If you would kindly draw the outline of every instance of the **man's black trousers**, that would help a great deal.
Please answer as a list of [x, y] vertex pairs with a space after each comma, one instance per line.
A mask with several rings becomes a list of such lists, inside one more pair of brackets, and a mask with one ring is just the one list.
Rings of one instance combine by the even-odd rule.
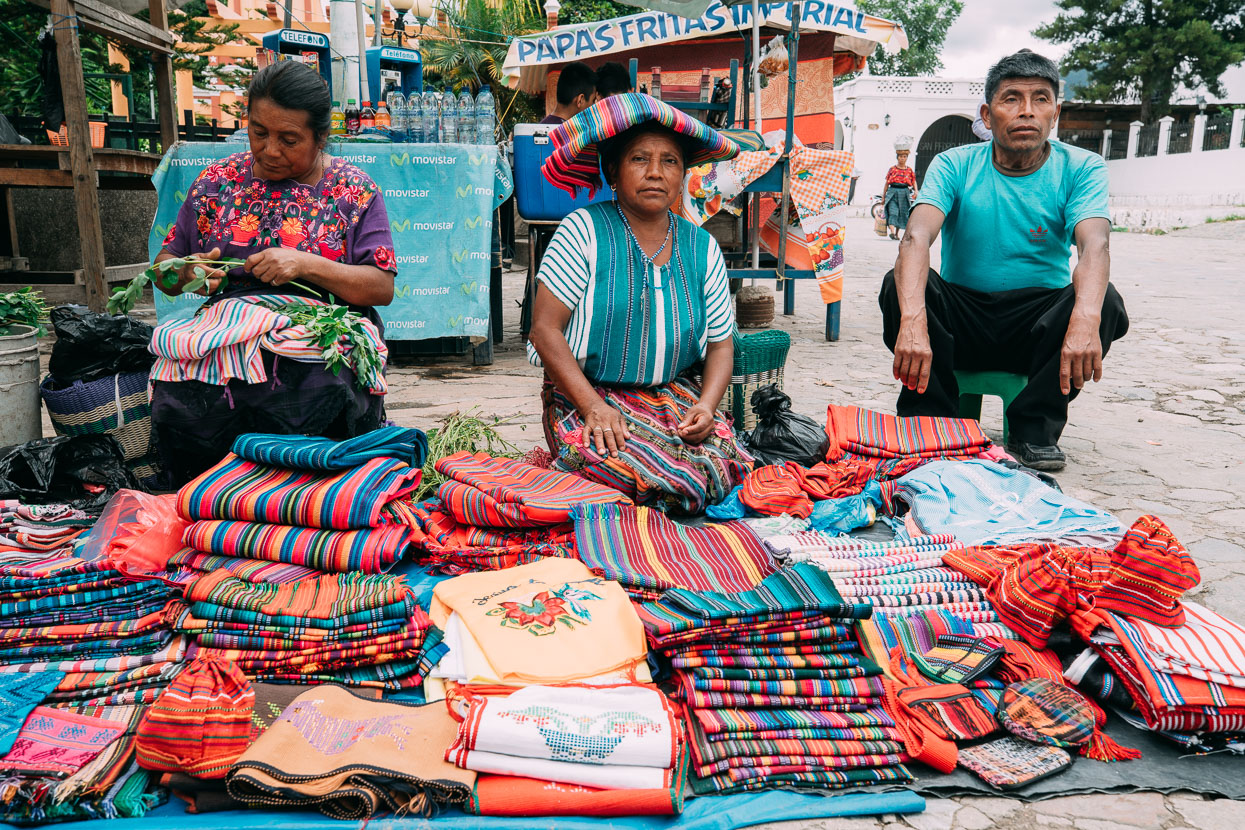
[[[1068, 404], [1079, 392], [1074, 386], [1067, 396], [1059, 388], [1060, 354], [1075, 300], [1072, 285], [1060, 289], [1028, 288], [999, 292], [981, 292], [945, 282], [931, 268], [925, 293], [926, 313], [933, 360], [927, 391], [922, 395], [904, 386], [898, 397], [897, 415], [957, 417], [959, 392], [953, 370], [1004, 371], [1027, 376], [1030, 382], [1007, 410], [1009, 441], [1043, 446], [1056, 445], [1067, 421]], [[1112, 342], [1126, 335], [1129, 323], [1121, 295], [1109, 284], [1101, 312], [1100, 336], [1104, 356]], [[893, 352], [899, 331], [900, 311], [893, 270], [886, 274], [879, 297], [885, 345]]]

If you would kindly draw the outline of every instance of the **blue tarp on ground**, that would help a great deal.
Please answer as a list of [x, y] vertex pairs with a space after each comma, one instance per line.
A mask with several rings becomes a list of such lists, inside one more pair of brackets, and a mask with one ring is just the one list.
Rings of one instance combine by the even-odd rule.
[[[676, 818], [590, 818], [584, 817], [486, 818], [455, 812], [432, 818], [379, 818], [365, 823], [368, 830], [530, 830], [534, 825], [549, 830], [730, 830], [768, 822], [850, 816], [914, 813], [924, 811], [924, 799], [910, 791], [883, 793], [849, 793], [827, 796], [777, 792], [694, 798], [688, 801], [684, 813]], [[196, 815], [184, 814], [184, 803], [176, 799], [152, 812], [145, 818], [78, 822], [62, 825], [77, 830], [343, 830], [365, 824], [331, 819], [316, 813], [257, 810], [224, 812]], [[0, 824], [4, 829], [15, 825]]]

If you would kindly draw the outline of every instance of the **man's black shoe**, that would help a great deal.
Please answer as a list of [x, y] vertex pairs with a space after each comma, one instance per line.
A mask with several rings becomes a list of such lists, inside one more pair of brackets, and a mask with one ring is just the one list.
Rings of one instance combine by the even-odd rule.
[[1006, 450], [1025, 466], [1040, 471], [1054, 472], [1063, 470], [1066, 464], [1066, 457], [1062, 450], [1056, 445], [1043, 446], [1017, 442], [1008, 442]]

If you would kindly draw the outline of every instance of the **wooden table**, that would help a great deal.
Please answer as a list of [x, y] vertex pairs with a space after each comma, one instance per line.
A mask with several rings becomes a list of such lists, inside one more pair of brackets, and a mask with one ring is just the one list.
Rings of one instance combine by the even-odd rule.
[[[11, 189], [15, 187], [39, 187], [74, 188], [74, 181], [68, 148], [36, 145], [0, 145], [0, 269], [26, 271], [26, 262], [20, 252]], [[161, 159], [161, 155], [123, 149], [99, 148], [93, 151], [95, 176], [90, 185], [97, 189], [148, 190], [153, 187], [150, 179]], [[41, 273], [28, 275], [28, 282], [0, 285], [0, 294], [32, 284], [40, 289], [49, 303], [85, 302], [87, 298], [85, 270], [80, 268], [68, 274]], [[105, 284], [127, 281], [146, 267], [146, 263], [105, 267], [104, 278]]]

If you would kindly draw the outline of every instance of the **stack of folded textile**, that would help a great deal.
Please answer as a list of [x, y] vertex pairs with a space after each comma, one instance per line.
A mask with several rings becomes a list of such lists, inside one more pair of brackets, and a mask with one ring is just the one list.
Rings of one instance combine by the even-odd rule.
[[827, 433], [831, 441], [826, 458], [832, 467], [844, 471], [855, 468], [869, 468], [871, 478], [882, 481], [898, 478], [931, 461], [939, 459], [954, 460], [980, 459], [994, 461], [1006, 457], [985, 434], [976, 420], [925, 416], [899, 417], [850, 406], [831, 405], [828, 409]]
[[31, 551], [54, 551], [70, 545], [94, 524], [96, 517], [72, 506], [61, 504], [36, 505], [22, 503], [16, 500], [0, 500], [0, 547], [8, 547]]
[[136, 765], [133, 739], [144, 708], [138, 705], [85, 705], [38, 706], [24, 720], [11, 749], [0, 761], [0, 773], [5, 774], [0, 789], [0, 820], [18, 823], [34, 823], [78, 819], [141, 817], [159, 801], [153, 776]]
[[710, 591], [741, 591], [753, 588], [777, 568], [767, 548], [747, 524], [739, 521], [694, 527], [673, 522], [654, 509], [615, 504], [587, 504], [575, 509], [575, 545], [578, 558], [596, 573], [621, 583], [633, 598], [656, 599], [666, 590], [673, 588]]
[[789, 535], [770, 537], [764, 542], [775, 554], [789, 563], [808, 562], [827, 572], [844, 598], [873, 605], [875, 613], [910, 613], [939, 609], [984, 622], [996, 620], [985, 600], [985, 591], [963, 575], [943, 565], [943, 555], [962, 546], [949, 535], [926, 536], [883, 542], [835, 536], [816, 531], [806, 531]]
[[178, 513], [190, 523], [182, 541], [193, 551], [218, 556], [280, 563], [333, 572], [380, 573], [392, 566], [405, 552], [411, 541], [411, 513], [402, 498], [419, 487], [425, 437], [418, 430], [386, 427], [345, 442], [303, 438], [293, 451], [281, 442], [286, 436], [243, 435], [223, 460], [185, 485], [178, 494]]
[[330, 682], [395, 689], [416, 687], [444, 652], [439, 631], [433, 627], [403, 577], [390, 575], [326, 574], [288, 583], [253, 583], [222, 570], [209, 573], [185, 586], [185, 603], [176, 603], [168, 614], [174, 628], [194, 637], [189, 655], [210, 654], [236, 663], [250, 679], [287, 683]]
[[1245, 732], [1245, 629], [1202, 606], [1185, 601], [1183, 623], [1177, 627], [1167, 627], [1108, 611], [1095, 612], [1103, 624], [1090, 638], [1090, 646], [1103, 660], [1131, 697], [1135, 719], [1139, 718], [1148, 729], [1177, 733]]
[[429, 555], [428, 565], [443, 573], [455, 574], [512, 567], [531, 563], [550, 556], [574, 556], [574, 538], [570, 511], [577, 505], [631, 503], [621, 492], [569, 474], [543, 469], [515, 460], [461, 452], [436, 460], [435, 470], [447, 479], [438, 488], [437, 497], [416, 510], [414, 521], [418, 528], [415, 539]]
[[635, 684], [599, 688], [530, 686], [506, 696], [467, 695], [458, 705], [461, 721], [456, 739], [446, 752], [446, 761], [480, 773], [471, 806], [480, 815], [606, 815], [677, 814], [682, 808], [687, 761], [681, 725], [670, 701], [655, 687]]
[[440, 582], [434, 590], [430, 613], [433, 621], [444, 633], [448, 653], [431, 675], [460, 686], [507, 690], [529, 685], [580, 682], [599, 683], [649, 681], [644, 630], [626, 593], [618, 583], [596, 576], [580, 561], [550, 557], [531, 564], [504, 570], [467, 574]]
[[165, 607], [171, 600], [170, 587], [160, 580], [133, 580], [102, 562], [89, 562], [61, 551], [0, 550], [0, 673], [65, 672], [65, 676], [51, 693], [49, 700], [110, 705], [151, 702], [176, 672], [184, 652], [184, 639], [173, 634], [165, 620]]
[[669, 590], [658, 603], [644, 603], [638, 610], [653, 646], [671, 661], [690, 726], [695, 792], [702, 793], [741, 791], [775, 786], [837, 788], [912, 780], [903, 763], [908, 759], [891, 719], [882, 708], [880, 668], [861, 657], [850, 623], [869, 614], [869, 606], [845, 602], [825, 572], [805, 562], [771, 575], [754, 590], [728, 593]]

